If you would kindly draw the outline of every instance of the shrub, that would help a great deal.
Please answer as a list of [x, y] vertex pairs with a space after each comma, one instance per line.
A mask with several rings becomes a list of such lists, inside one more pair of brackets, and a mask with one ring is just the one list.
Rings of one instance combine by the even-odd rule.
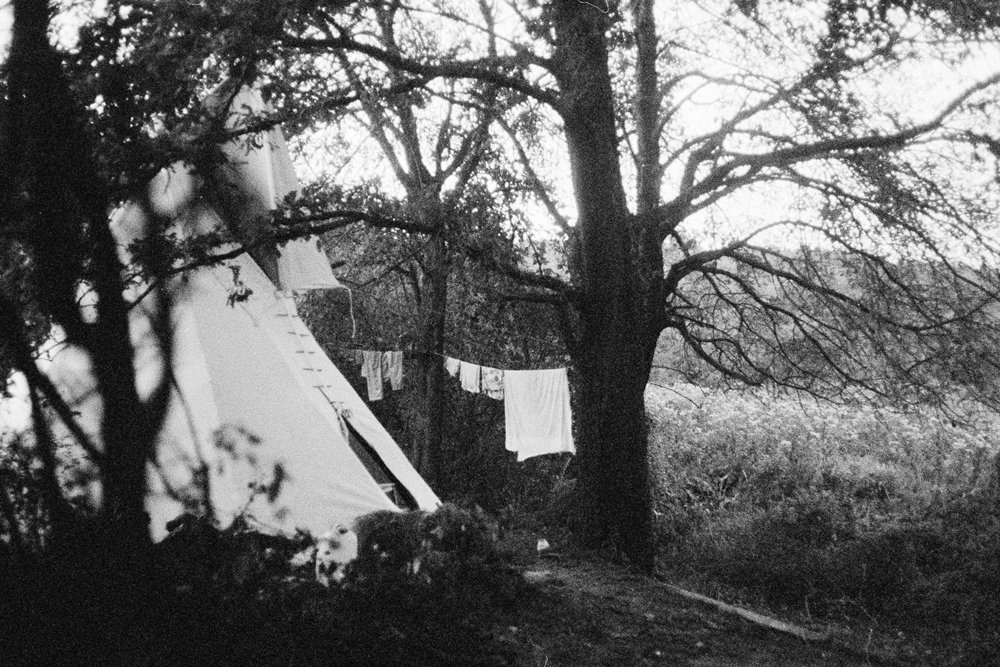
[[990, 463], [997, 449], [990, 440], [994, 419], [975, 414], [963, 425], [933, 414], [917, 414], [859, 406], [838, 406], [781, 398], [762, 400], [737, 392], [696, 397], [700, 404], [666, 401], [666, 394], [650, 391], [646, 397], [652, 419], [651, 462], [657, 484], [654, 493], [663, 554], [675, 570], [711, 579], [767, 600], [820, 615], [878, 624], [890, 623], [916, 634], [951, 644], [947, 650], [973, 664], [986, 659], [1000, 638], [1000, 515], [990, 482]]
[[[406, 514], [380, 512], [362, 518], [358, 524], [359, 558], [348, 570], [343, 593], [352, 609], [402, 638], [419, 637], [420, 651], [443, 652], [455, 656], [466, 655], [478, 642], [498, 613], [510, 610], [524, 582], [500, 557], [496, 549], [496, 525], [482, 510], [461, 508], [446, 504], [433, 513], [414, 512]], [[432, 655], [426, 655], [429, 663], [438, 660]]]

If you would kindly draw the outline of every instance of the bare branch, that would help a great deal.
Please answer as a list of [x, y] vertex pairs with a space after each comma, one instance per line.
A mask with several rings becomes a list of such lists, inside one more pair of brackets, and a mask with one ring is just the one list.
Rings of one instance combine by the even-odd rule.
[[[406, 187], [411, 187], [413, 179], [412, 175], [404, 169], [394, 149], [385, 132], [386, 127], [392, 128], [391, 124], [387, 121], [380, 105], [376, 104], [370, 97], [361, 96], [362, 109], [369, 118], [371, 123], [361, 123], [366, 126], [369, 135], [375, 139], [389, 163], [398, 180]], [[352, 86], [357, 90], [363, 90], [364, 88], [359, 77], [348, 59], [344, 53], [338, 51], [337, 57], [348, 76]]]
[[450, 163], [443, 171], [439, 169], [438, 178], [444, 180], [461, 168], [463, 175], [459, 180], [464, 184], [471, 176], [473, 171], [471, 167], [478, 163], [478, 158], [482, 151], [489, 134], [489, 128], [495, 117], [495, 113], [485, 113], [480, 118], [475, 128], [464, 136]]
[[467, 245], [464, 249], [467, 256], [481, 265], [508, 277], [516, 282], [529, 287], [543, 288], [557, 293], [572, 301], [578, 300], [580, 295], [572, 285], [553, 275], [523, 270], [511, 263], [500, 261], [490, 251]]
[[360, 42], [348, 36], [343, 36], [324, 39], [303, 38], [286, 34], [281, 37], [281, 44], [305, 50], [347, 50], [364, 54], [392, 68], [431, 78], [443, 78], [447, 77], [475, 79], [514, 90], [559, 110], [560, 106], [559, 95], [553, 91], [539, 87], [530, 83], [520, 75], [510, 75], [503, 73], [511, 67], [527, 64], [522, 56], [488, 57], [470, 60], [439, 63], [423, 62], [390, 52], [380, 47]]
[[[756, 167], [789, 165], [823, 155], [863, 150], [884, 149], [898, 147], [915, 138], [939, 128], [947, 118], [967, 100], [977, 93], [1000, 82], [1000, 73], [997, 73], [968, 88], [947, 104], [943, 110], [930, 120], [893, 134], [873, 134], [857, 137], [848, 137], [825, 140], [783, 149], [779, 149], [766, 154], [733, 154], [734, 159], [722, 167], [728, 171], [743, 165], [751, 165]], [[711, 174], [705, 181], [715, 180]]]
[[526, 173], [533, 191], [546, 208], [553, 219], [563, 231], [568, 233], [571, 229], [570, 222], [559, 210], [541, 179], [532, 166], [530, 159], [516, 134], [504, 118], [499, 118], [498, 123], [511, 140]]
[[433, 234], [438, 230], [431, 226], [411, 221], [383, 215], [373, 211], [332, 209], [308, 215], [283, 217], [276, 217], [275, 222], [276, 228], [274, 239], [280, 242], [320, 234], [347, 226], [359, 222], [363, 222], [373, 227], [384, 229], [393, 229], [418, 234]]
[[30, 386], [35, 388], [42, 394], [76, 440], [96, 463], [101, 463], [103, 455], [93, 443], [88, 435], [81, 429], [74, 416], [72, 411], [60, 394], [50, 378], [40, 371], [35, 362], [31, 347], [28, 343], [17, 313], [20, 312], [12, 301], [0, 294], [0, 341], [6, 341], [16, 368], [22, 372], [28, 381]]

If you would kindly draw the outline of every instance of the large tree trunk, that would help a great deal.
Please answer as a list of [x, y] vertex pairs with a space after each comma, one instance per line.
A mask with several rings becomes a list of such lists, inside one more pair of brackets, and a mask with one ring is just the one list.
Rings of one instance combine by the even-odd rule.
[[635, 244], [620, 169], [606, 40], [607, 16], [573, 0], [555, 2], [553, 16], [556, 33], [555, 69], [563, 103], [560, 107], [569, 152], [578, 213], [580, 259], [574, 280], [583, 293], [580, 322], [581, 336], [574, 360], [579, 379], [578, 421], [580, 509], [577, 534], [589, 545], [614, 545], [640, 566], [653, 568], [654, 552], [648, 466], [648, 436], [645, 424], [644, 390], [649, 371], [649, 332]]
[[420, 309], [421, 389], [426, 425], [418, 444], [417, 469], [432, 487], [436, 487], [438, 480], [444, 429], [445, 373], [443, 362], [445, 317], [447, 302], [447, 290], [448, 268], [446, 241], [440, 234], [430, 242], [425, 258], [425, 273], [422, 281]]
[[[105, 455], [102, 471], [103, 515], [109, 529], [109, 536], [121, 558], [129, 559], [136, 569], [145, 570], [144, 559], [151, 543], [148, 518], [145, 511], [146, 467], [166, 406], [157, 404], [159, 414], [152, 414], [137, 393], [134, 363], [134, 350], [130, 338], [127, 306], [122, 296], [121, 267], [114, 253], [115, 247], [106, 226], [95, 232], [97, 249], [95, 290], [99, 297], [99, 319], [93, 331], [92, 344], [88, 346], [104, 408], [102, 431]], [[164, 352], [164, 360], [168, 365], [172, 356], [167, 348]]]
[[648, 459], [648, 434], [640, 368], [635, 368], [635, 376], [624, 369], [626, 360], [632, 353], [623, 353], [620, 345], [629, 343], [621, 341], [589, 354], [590, 358], [578, 360], [579, 375], [577, 409], [579, 456], [579, 496], [577, 534], [586, 544], [621, 549], [635, 564], [652, 570], [655, 554], [654, 548]]
[[[15, 37], [10, 59], [11, 111], [4, 149], [15, 157], [14, 172], [21, 180], [30, 205], [24, 208], [24, 235], [38, 280], [45, 282], [38, 295], [42, 308], [66, 331], [68, 338], [88, 350], [105, 407], [102, 428], [105, 455], [100, 463], [103, 490], [102, 515], [113, 518], [117, 528], [108, 535], [121, 545], [140, 549], [150, 542], [144, 510], [146, 461], [163, 410], [149, 412], [136, 391], [127, 307], [122, 292], [122, 268], [117, 253], [118, 249], [107, 222], [107, 193], [100, 182], [75, 104], [47, 36], [48, 10], [46, 2], [22, 0], [15, 3]], [[76, 301], [78, 282], [84, 269], [83, 246], [93, 253], [89, 263], [90, 280], [98, 297], [98, 321], [92, 324], [82, 322]], [[156, 401], [156, 408], [165, 409], [165, 401]]]
[[[448, 251], [441, 209], [439, 185], [413, 185], [407, 189], [408, 201], [418, 219], [428, 228], [436, 230], [422, 255], [418, 302], [420, 365], [419, 394], [426, 420], [415, 444], [414, 465], [432, 487], [436, 487], [439, 477], [444, 428], [445, 388], [443, 358], [449, 270]], [[417, 146], [415, 134], [411, 134], [412, 146]], [[425, 174], [418, 184], [430, 179]]]
[[[144, 404], [137, 395], [126, 304], [122, 292], [122, 270], [107, 219], [108, 200], [83, 129], [83, 123], [61, 69], [60, 60], [48, 42], [48, 3], [37, 0], [17, 0], [14, 4], [14, 36], [8, 66], [9, 105], [0, 152], [9, 163], [12, 203], [20, 202], [12, 215], [33, 265], [40, 308], [64, 329], [69, 339], [88, 350], [105, 410], [102, 426], [104, 454], [99, 463], [103, 493], [97, 529], [79, 517], [66, 517], [48, 547], [50, 552], [39, 562], [38, 581], [45, 600], [23, 620], [38, 633], [54, 627], [60, 636], [51, 641], [84, 636], [88, 647], [114, 647], [126, 662], [143, 647], [134, 638], [142, 633], [150, 601], [149, 532], [144, 508], [147, 456], [165, 406], [165, 391], [150, 405]], [[75, 298], [89, 252], [89, 278], [97, 295], [98, 320], [91, 325], [83, 321]], [[55, 466], [49, 461], [46, 472], [52, 477]], [[70, 659], [87, 662], [87, 656], [77, 655]]]

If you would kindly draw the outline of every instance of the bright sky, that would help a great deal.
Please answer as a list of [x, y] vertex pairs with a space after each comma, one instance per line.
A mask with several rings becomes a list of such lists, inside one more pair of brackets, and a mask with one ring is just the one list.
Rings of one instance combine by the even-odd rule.
[[4, 60], [9, 47], [11, 36], [11, 30], [13, 18], [12, 11], [12, 7], [9, 0], [0, 2], [0, 60]]
[[[69, 48], [76, 44], [79, 27], [87, 15], [100, 14], [106, 12], [107, 4], [106, 0], [95, 0], [89, 3], [78, 0], [54, 0], [54, 4], [63, 5], [67, 8], [59, 12], [54, 22], [54, 30], [57, 36], [58, 43], [64, 47]], [[10, 46], [13, 17], [12, 5], [10, 0], [0, 0], [0, 62], [5, 59]]]
[[24, 377], [20, 374], [15, 374], [8, 380], [8, 389], [13, 397], [8, 400], [0, 398], [0, 445], [4, 442], [6, 435], [11, 432], [21, 431], [28, 426], [30, 415], [30, 405], [27, 400], [27, 386]]

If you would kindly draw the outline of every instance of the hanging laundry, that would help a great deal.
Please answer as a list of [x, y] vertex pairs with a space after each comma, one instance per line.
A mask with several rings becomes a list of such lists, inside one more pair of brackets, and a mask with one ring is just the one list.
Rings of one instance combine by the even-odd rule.
[[474, 393], [480, 393], [481, 366], [472, 364], [461, 360], [459, 374], [462, 387], [465, 390]]
[[482, 392], [494, 399], [499, 400], [503, 400], [504, 396], [503, 387], [503, 380], [504, 370], [483, 366], [481, 368], [481, 378]]
[[576, 451], [572, 435], [572, 420], [567, 372], [565, 368], [545, 370], [503, 371], [503, 382], [505, 409], [506, 449], [517, 453], [519, 461], [539, 455]]
[[362, 352], [363, 356], [361, 375], [367, 379], [368, 397], [370, 401], [381, 400], [383, 397], [383, 386], [382, 361], [383, 355], [381, 351], [370, 351], [366, 350]]
[[446, 370], [451, 377], [455, 377], [459, 373], [461, 362], [457, 359], [449, 357], [445, 357], [444, 362], [444, 366]]
[[403, 353], [400, 349], [395, 351], [388, 351], [383, 353], [383, 369], [385, 373], [385, 377], [389, 380], [391, 387], [395, 392], [402, 388], [403, 380]]

